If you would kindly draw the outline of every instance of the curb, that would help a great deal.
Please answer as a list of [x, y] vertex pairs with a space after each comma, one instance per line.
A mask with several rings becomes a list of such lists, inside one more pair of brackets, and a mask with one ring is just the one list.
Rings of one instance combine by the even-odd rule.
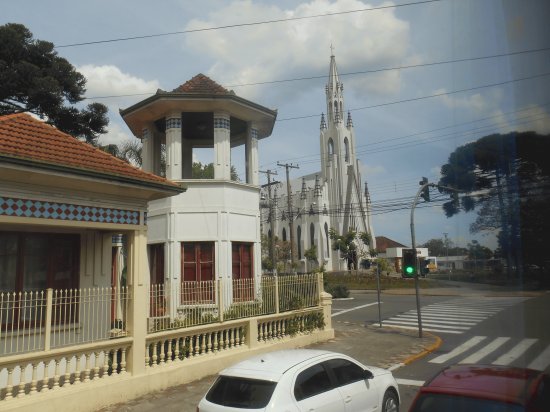
[[426, 348], [421, 352], [417, 354], [413, 355], [409, 357], [403, 361], [403, 365], [407, 365], [415, 361], [424, 357], [432, 352], [436, 350], [441, 346], [443, 342], [441, 338], [428, 332], [427, 334], [436, 338], [436, 339], [435, 343], [430, 346]]
[[398, 369], [424, 357], [438, 349], [442, 345], [443, 341], [439, 336], [426, 332], [426, 334], [436, 338], [435, 342], [431, 345], [418, 354], [412, 355], [407, 358], [402, 362], [394, 365], [387, 369], [393, 372]]

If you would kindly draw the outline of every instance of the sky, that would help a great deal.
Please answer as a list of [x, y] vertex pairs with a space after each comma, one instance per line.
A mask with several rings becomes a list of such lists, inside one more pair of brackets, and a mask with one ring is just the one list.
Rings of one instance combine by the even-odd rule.
[[[410, 208], [423, 176], [437, 183], [441, 167], [456, 148], [488, 134], [530, 130], [550, 134], [550, 2], [543, 0], [406, 0], [392, 1], [326, 0], [295, 1], [285, 0], [208, 0], [194, 1], [96, 0], [92, 1], [56, 0], [1, 0], [0, 25], [10, 22], [24, 24], [37, 39], [53, 42], [58, 53], [76, 67], [87, 79], [86, 103], [96, 101], [108, 105], [110, 124], [102, 142], [118, 144], [134, 138], [118, 113], [159, 90], [172, 90], [201, 72], [238, 95], [279, 111], [273, 134], [259, 143], [260, 170], [277, 170], [282, 180], [284, 172], [276, 162], [298, 164], [291, 178], [319, 171], [319, 129], [321, 112], [326, 112], [325, 92], [332, 46], [345, 94], [345, 110], [351, 112], [355, 129], [357, 154], [370, 191], [375, 235], [388, 237], [406, 245], [411, 245]], [[419, 204], [415, 212], [416, 244], [446, 235], [455, 245], [464, 246], [473, 239], [494, 249], [495, 233], [470, 233], [469, 226], [476, 212], [445, 218], [437, 191], [432, 191], [432, 202]], [[208, 161], [207, 154], [197, 153], [197, 160]], [[243, 155], [236, 150], [235, 159]]]

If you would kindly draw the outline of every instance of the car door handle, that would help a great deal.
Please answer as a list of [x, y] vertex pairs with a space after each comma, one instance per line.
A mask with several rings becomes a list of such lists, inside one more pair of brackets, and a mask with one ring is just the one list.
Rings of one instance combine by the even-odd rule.
[[344, 400], [346, 404], [347, 403], [350, 403], [352, 401], [352, 397], [348, 395], [349, 396], [346, 396]]

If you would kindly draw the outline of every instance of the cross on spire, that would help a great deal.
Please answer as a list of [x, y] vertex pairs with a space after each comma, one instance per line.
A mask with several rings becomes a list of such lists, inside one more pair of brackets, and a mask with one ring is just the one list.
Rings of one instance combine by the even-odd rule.
[[333, 47], [332, 42], [330, 46], [331, 52], [331, 56], [334, 56], [334, 45]]

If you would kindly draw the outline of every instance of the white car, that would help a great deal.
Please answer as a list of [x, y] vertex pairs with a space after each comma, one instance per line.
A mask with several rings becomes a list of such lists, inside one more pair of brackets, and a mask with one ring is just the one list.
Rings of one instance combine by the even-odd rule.
[[287, 412], [311, 411], [326, 412], [357, 412], [361, 411], [398, 412], [400, 399], [397, 382], [390, 371], [375, 367], [365, 366], [346, 355], [327, 351], [303, 349], [277, 351], [256, 356], [223, 370], [197, 407], [197, 412], [260, 411]]

